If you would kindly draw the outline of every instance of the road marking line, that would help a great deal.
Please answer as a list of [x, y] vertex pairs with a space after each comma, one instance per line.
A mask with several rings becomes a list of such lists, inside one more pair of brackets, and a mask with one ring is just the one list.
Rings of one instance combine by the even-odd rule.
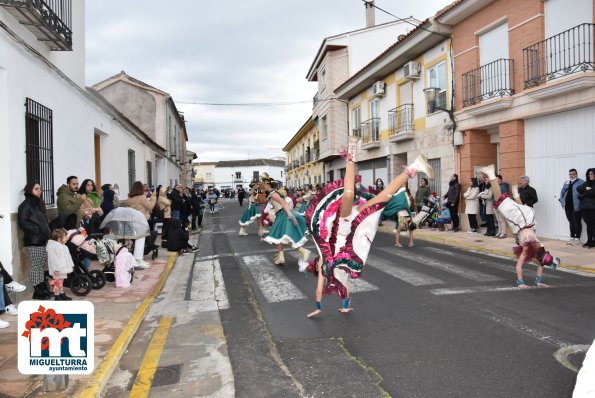
[[409, 250], [405, 252], [399, 252], [394, 250], [390, 250], [386, 248], [377, 249], [391, 255], [397, 256], [405, 260], [409, 260], [427, 266], [451, 273], [463, 278], [479, 282], [500, 281], [504, 279], [497, 276], [486, 274], [482, 272], [448, 263], [434, 260], [425, 256], [414, 254]]
[[267, 301], [271, 303], [293, 300], [305, 299], [306, 297], [285, 275], [285, 274], [264, 255], [256, 255], [254, 256], [246, 256], [242, 257], [243, 262], [256, 282]]
[[483, 310], [481, 315], [498, 323], [530, 337], [531, 337], [559, 348], [570, 346], [571, 344], [565, 341], [556, 338], [522, 324], [514, 320], [497, 314], [489, 310]]
[[191, 290], [190, 293], [190, 301], [205, 303], [205, 307], [203, 310], [208, 311], [213, 309], [209, 304], [216, 302], [219, 310], [230, 308], [221, 271], [219, 259], [212, 259], [214, 260], [200, 261], [195, 262], [193, 269]]
[[413, 270], [402, 268], [397, 265], [390, 262], [375, 255], [369, 256], [369, 261], [366, 265], [392, 276], [414, 286], [422, 286], [429, 285], [444, 284], [445, 282], [439, 279]]
[[[451, 251], [444, 249], [432, 247], [426, 247], [423, 249], [430, 251], [443, 255], [451, 257], [455, 257], [461, 259], [465, 259], [469, 261], [475, 262], [482, 265], [490, 268], [495, 269], [516, 273], [515, 268], [501, 264], [492, 263], [483, 259], [479, 259], [469, 255]], [[534, 278], [536, 275], [536, 271], [533, 269], [527, 269], [526, 266], [524, 270], [523, 268], [523, 273], [529, 277]], [[556, 279], [561, 279], [562, 277], [558, 275], [552, 274], [553, 270], [551, 270], [545, 274], [547, 278]], [[509, 261], [513, 260], [508, 258], [507, 260]]]
[[429, 290], [429, 292], [435, 295], [452, 295], [463, 294], [484, 293], [488, 293], [504, 291], [528, 291], [534, 289], [552, 289], [567, 288], [586, 287], [595, 286], [594, 282], [581, 282], [574, 284], [570, 284], [550, 285], [546, 288], [541, 288], [536, 286], [532, 286], [528, 289], [520, 289], [515, 286], [480, 286], [456, 288], [442, 288]]
[[134, 398], [147, 397], [151, 389], [151, 385], [158, 366], [159, 360], [163, 351], [173, 319], [170, 315], [166, 317], [162, 317], [157, 328], [154, 333], [142, 361], [129, 397]]
[[177, 255], [175, 253], [170, 256], [167, 264], [159, 280], [150, 294], [143, 300], [130, 319], [104, 358], [87, 381], [82, 383], [72, 395], [78, 398], [99, 397], [114, 371], [133, 337], [147, 313], [152, 302], [164, 285], [176, 261]]

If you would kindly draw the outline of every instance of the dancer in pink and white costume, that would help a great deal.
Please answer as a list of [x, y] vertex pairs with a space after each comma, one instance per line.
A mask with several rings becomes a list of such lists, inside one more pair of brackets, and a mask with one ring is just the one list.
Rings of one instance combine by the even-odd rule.
[[377, 231], [379, 218], [385, 205], [396, 192], [412, 177], [419, 171], [425, 173], [432, 178], [434, 172], [422, 154], [386, 187], [377, 195], [355, 197], [355, 158], [357, 137], [350, 137], [349, 145], [344, 156], [347, 161], [345, 178], [326, 185], [319, 193], [314, 196], [306, 212], [306, 221], [319, 253], [319, 257], [308, 265], [307, 271], [317, 274], [316, 309], [306, 316], [311, 317], [320, 313], [322, 308], [321, 301], [322, 295], [337, 292], [342, 299], [342, 306], [339, 311], [345, 313], [352, 311], [349, 289], [349, 279], [359, 278], [369, 253], [370, 247]]

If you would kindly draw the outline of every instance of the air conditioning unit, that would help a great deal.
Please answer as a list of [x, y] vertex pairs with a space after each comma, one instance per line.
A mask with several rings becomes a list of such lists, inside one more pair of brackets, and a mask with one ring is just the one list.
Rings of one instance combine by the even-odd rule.
[[377, 81], [373, 86], [373, 96], [376, 97], [383, 97], [385, 94], [385, 85], [384, 81]]
[[421, 66], [419, 62], [415, 61], [410, 61], [404, 65], [404, 75], [405, 79], [409, 79], [411, 80], [420, 78], [421, 70]]

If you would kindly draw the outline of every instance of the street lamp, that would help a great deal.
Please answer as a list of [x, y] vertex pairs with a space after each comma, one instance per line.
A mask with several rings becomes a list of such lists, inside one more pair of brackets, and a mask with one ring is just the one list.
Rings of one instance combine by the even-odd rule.
[[436, 100], [441, 90], [440, 88], [436, 87], [428, 87], [423, 90], [425, 95], [429, 113], [434, 113], [435, 110], [446, 112], [449, 116], [452, 123], [452, 126], [450, 130], [454, 133], [456, 131], [457, 125], [454, 115], [454, 110], [445, 108], [440, 106], [436, 106]]

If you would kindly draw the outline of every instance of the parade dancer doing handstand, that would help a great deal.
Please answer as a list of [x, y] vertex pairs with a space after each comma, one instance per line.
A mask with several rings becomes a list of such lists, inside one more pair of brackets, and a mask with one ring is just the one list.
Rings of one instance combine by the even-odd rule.
[[516, 266], [517, 279], [516, 283], [519, 288], [528, 288], [523, 279], [522, 268], [525, 262], [532, 260], [538, 267], [535, 282], [536, 286], [541, 287], [547, 287], [542, 278], [543, 266], [549, 266], [555, 270], [560, 261], [559, 258], [555, 258], [549, 253], [538, 239], [535, 233], [535, 212], [533, 208], [521, 204], [517, 197], [514, 200], [509, 197], [509, 193], [501, 193], [499, 184], [496, 180], [495, 169], [493, 164], [479, 169], [480, 173], [484, 174], [491, 182], [495, 202], [494, 206], [506, 220], [515, 235], [518, 235], [518, 246], [513, 247], [513, 251], [518, 258]]
[[241, 220], [239, 221], [240, 227], [239, 236], [247, 236], [248, 234], [247, 228], [251, 224], [260, 217], [261, 217], [261, 213], [256, 201], [258, 193], [258, 183], [254, 182], [250, 184], [250, 189], [248, 198], [249, 202], [248, 207], [244, 211]]
[[306, 219], [319, 253], [318, 258], [308, 265], [307, 271], [317, 274], [316, 309], [306, 316], [311, 317], [321, 313], [322, 295], [337, 292], [342, 301], [342, 307], [339, 311], [345, 313], [352, 311], [349, 289], [349, 279], [359, 278], [367, 258], [372, 242], [377, 231], [379, 218], [386, 203], [406, 182], [418, 172], [422, 172], [433, 178], [433, 171], [426, 158], [421, 155], [376, 196], [370, 195], [368, 200], [360, 196], [357, 201], [354, 194], [355, 184], [355, 157], [357, 137], [350, 137], [349, 145], [344, 156], [347, 161], [345, 178], [327, 185], [313, 197], [311, 203], [306, 212]]
[[285, 199], [275, 190], [276, 186], [276, 182], [266, 174], [262, 178], [264, 188], [267, 194], [267, 199], [272, 206], [275, 217], [273, 224], [269, 231], [268, 236], [263, 240], [269, 243], [277, 245], [278, 252], [275, 256], [274, 261], [275, 265], [285, 265], [283, 249], [283, 245], [288, 245], [297, 250], [300, 256], [298, 263], [301, 267], [306, 267], [311, 252], [302, 246], [308, 241], [306, 237], [307, 227], [304, 217], [291, 210], [289, 205]]

